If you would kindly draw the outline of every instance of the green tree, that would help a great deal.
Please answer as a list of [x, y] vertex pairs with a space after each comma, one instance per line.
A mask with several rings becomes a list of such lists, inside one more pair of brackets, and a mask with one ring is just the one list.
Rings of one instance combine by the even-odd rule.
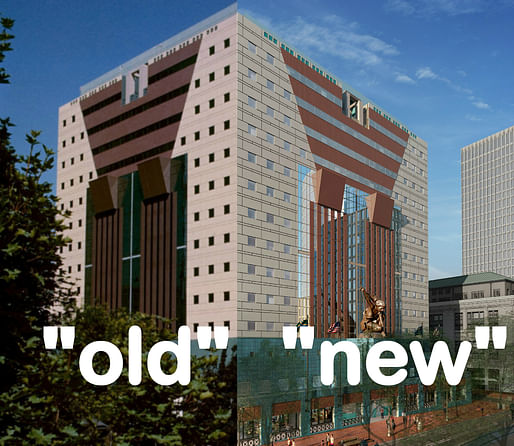
[[[20, 346], [25, 341], [35, 335], [42, 326], [49, 323], [53, 316], [51, 309], [57, 304], [65, 305], [65, 277], [60, 273], [61, 261], [58, 251], [68, 243], [62, 234], [64, 214], [55, 207], [57, 199], [52, 193], [51, 183], [41, 181], [42, 175], [53, 167], [53, 153], [49, 148], [39, 143], [38, 138], [40, 132], [33, 131], [25, 137], [30, 147], [29, 155], [19, 155], [11, 145], [9, 129], [12, 125], [8, 118], [1, 118], [0, 123], [0, 207], [0, 294], [2, 301], [0, 308], [0, 374], [3, 378], [0, 389], [8, 388], [13, 382], [17, 366], [24, 361]], [[0, 35], [0, 62], [4, 60], [5, 52], [11, 50], [10, 41], [13, 37], [9, 32], [14, 22], [6, 18], [0, 18], [3, 29]], [[9, 83], [9, 77], [4, 68], [0, 68], [0, 83]]]

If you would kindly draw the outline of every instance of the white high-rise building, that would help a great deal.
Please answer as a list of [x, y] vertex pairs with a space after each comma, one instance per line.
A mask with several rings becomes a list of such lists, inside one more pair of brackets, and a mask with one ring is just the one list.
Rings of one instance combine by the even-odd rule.
[[471, 274], [483, 272], [493, 272], [511, 277], [514, 275], [514, 256], [513, 243], [514, 221], [514, 125], [506, 129], [466, 146], [461, 149], [462, 217], [462, 254], [463, 274]]

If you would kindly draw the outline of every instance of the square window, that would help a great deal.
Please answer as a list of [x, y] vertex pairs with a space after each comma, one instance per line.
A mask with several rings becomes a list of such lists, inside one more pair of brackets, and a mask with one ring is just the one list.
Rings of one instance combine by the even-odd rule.
[[224, 301], [229, 301], [230, 299], [230, 292], [228, 291], [224, 291]]
[[230, 129], [230, 120], [226, 120], [225, 122], [224, 120], [224, 130], [226, 130]]
[[224, 262], [224, 272], [229, 272], [230, 270], [230, 262]]
[[270, 197], [273, 197], [274, 195], [274, 189], [271, 187], [267, 186], [266, 189], [266, 195]]
[[83, 203], [83, 198], [81, 197], [79, 197], [79, 205], [82, 205]]
[[247, 323], [248, 331], [255, 331], [255, 321], [248, 321]]
[[255, 301], [255, 294], [253, 293], [248, 293], [247, 296], [247, 301], [251, 303], [254, 303]]
[[284, 279], [286, 280], [290, 280], [290, 276], [291, 276], [289, 271], [284, 271]]
[[231, 205], [227, 204], [225, 205], [224, 206], [224, 214], [229, 214], [230, 212], [230, 206]]
[[253, 43], [249, 41], [248, 42], [248, 50], [253, 53], [256, 54], [256, 45]]
[[214, 236], [209, 236], [208, 239], [208, 244], [209, 246], [213, 246], [214, 244], [214, 240], [215, 242]]
[[228, 92], [224, 94], [224, 102], [229, 102], [230, 100], [230, 93]]
[[271, 80], [267, 79], [266, 86], [269, 90], [274, 91], [274, 84]]
[[196, 79], [195, 82], [195, 88], [199, 88], [200, 86], [200, 79]]
[[252, 163], [255, 163], [256, 161], [256, 155], [254, 153], [248, 152], [248, 161]]
[[209, 135], [211, 136], [215, 134], [215, 128], [214, 126], [210, 126], [209, 129]]
[[248, 77], [252, 80], [256, 80], [256, 72], [250, 69], [248, 69]]
[[194, 295], [193, 298], [193, 302], [194, 304], [198, 304], [199, 302], [199, 295]]
[[248, 247], [249, 246], [255, 247], [256, 240], [255, 237], [251, 236], [248, 236], [247, 243]]
[[74, 159], [73, 156], [70, 160], [71, 165], [74, 165]]
[[256, 185], [256, 183], [254, 181], [248, 180], [248, 190], [255, 191]]
[[215, 106], [215, 99], [213, 98], [209, 100], [209, 108], [214, 108]]
[[284, 168], [284, 174], [286, 177], [290, 177], [291, 170], [289, 169], [291, 168], [285, 167]]
[[194, 267], [193, 275], [195, 276], [199, 276], [199, 267]]
[[248, 265], [248, 274], [253, 275], [255, 275], [255, 265], [249, 264]]
[[230, 72], [230, 65], [226, 65], [224, 68], [224, 75], [228, 75]]
[[289, 125], [287, 126], [291, 126], [291, 121], [289, 117], [285, 115], [284, 116], [284, 124]]
[[226, 186], [230, 184], [230, 176], [225, 176], [224, 179], [224, 185]]
[[66, 127], [66, 120], [63, 120], [62, 126], [65, 127]]
[[186, 137], [184, 136], [182, 137], [181, 138], [181, 144], [182, 146], [186, 144]]
[[266, 58], [267, 62], [271, 64], [272, 66], [274, 63], [274, 58], [271, 54], [267, 53], [266, 56]]
[[266, 270], [266, 277], [273, 277], [273, 269], [269, 267], [267, 267]]
[[285, 218], [284, 219], [284, 226], [289, 228], [290, 226], [291, 228], [291, 221], [289, 219]]
[[208, 301], [209, 303], [213, 303], [214, 301], [214, 293], [208, 293]]
[[209, 218], [213, 218], [215, 215], [214, 208], [210, 208], [208, 211], [208, 214]]
[[266, 161], [266, 168], [272, 170], [274, 170], [274, 162], [268, 159]]
[[63, 181], [61, 184], [61, 190], [64, 190], [65, 186], [65, 184]]
[[84, 132], [81, 132], [80, 137], [81, 140], [84, 139]]
[[210, 153], [209, 156], [209, 162], [211, 163], [215, 161], [215, 153]]
[[266, 330], [268, 331], [272, 331], [274, 326], [274, 323], [272, 322], [266, 322]]
[[252, 219], [253, 219], [257, 218], [255, 216], [255, 211], [256, 213], [255, 209], [249, 208], [248, 209], [248, 217]]
[[66, 142], [64, 139], [62, 142], [62, 147], [65, 148], [66, 146]]
[[253, 108], [255, 109], [256, 107], [256, 100], [253, 98], [249, 96], [248, 97], [248, 105]]
[[290, 245], [284, 244], [284, 253], [286, 254], [290, 254], [290, 250], [291, 252], [290, 247], [291, 249]]
[[73, 136], [72, 136], [71, 141], [72, 145], [75, 141], [75, 137]]
[[224, 151], [224, 157], [226, 158], [230, 156], [230, 148], [225, 148]]
[[290, 305], [290, 297], [286, 296], [284, 298], [284, 305]]
[[267, 213], [266, 216], [266, 221], [269, 223], [274, 223], [274, 218], [273, 214]]
[[288, 91], [284, 89], [284, 98], [288, 100], [292, 99], [291, 98], [291, 93]]
[[194, 167], [199, 167], [200, 165], [200, 158], [195, 158], [194, 163]]
[[213, 190], [215, 187], [215, 182], [214, 180], [210, 180], [208, 184], [209, 190]]
[[228, 328], [230, 331], [230, 321], [224, 321], [224, 326]]
[[224, 236], [224, 243], [229, 243], [230, 241], [230, 233], [225, 233]]
[[290, 151], [290, 143], [286, 141], [285, 140], [283, 146], [284, 150], [289, 151]]
[[78, 227], [82, 227], [82, 219], [79, 219], [78, 222]]
[[228, 38], [224, 40], [224, 48], [228, 48], [230, 45], [230, 39]]
[[274, 144], [274, 136], [272, 134], [268, 133], [266, 133], [266, 138], [267, 142], [272, 143], [270, 144]]
[[195, 239], [194, 242], [194, 249], [198, 249], [200, 244], [200, 243], [199, 239]]
[[84, 159], [84, 154], [80, 154], [80, 161], [83, 161]]
[[208, 265], [208, 274], [214, 274], [214, 265], [212, 264], [210, 265]]
[[194, 137], [195, 141], [200, 139], [200, 131], [196, 131], [194, 134]]
[[267, 240], [266, 243], [266, 249], [269, 250], [273, 250], [274, 246], [274, 242], [270, 240]]
[[288, 193], [284, 192], [284, 200], [285, 202], [290, 203], [291, 201], [291, 195]]
[[274, 296], [270, 294], [267, 294], [266, 297], [266, 303], [269, 304], [274, 304], [275, 302]]
[[268, 106], [266, 108], [266, 114], [271, 117], [274, 117], [274, 109]]
[[214, 55], [215, 53], [215, 46], [211, 46], [210, 48], [209, 46], [209, 55]]
[[199, 221], [200, 219], [200, 214], [199, 212], [195, 212], [194, 215], [194, 221]]
[[195, 105], [194, 109], [195, 113], [195, 114], [199, 114], [200, 112], [200, 105]]
[[209, 74], [209, 81], [211, 82], [215, 80], [215, 74], [216, 73], [212, 72], [210, 73]]
[[195, 185], [194, 188], [194, 194], [199, 194], [200, 192], [200, 185]]
[[199, 323], [198, 325], [198, 323], [194, 323], [193, 326], [193, 330], [195, 334], [198, 330]]

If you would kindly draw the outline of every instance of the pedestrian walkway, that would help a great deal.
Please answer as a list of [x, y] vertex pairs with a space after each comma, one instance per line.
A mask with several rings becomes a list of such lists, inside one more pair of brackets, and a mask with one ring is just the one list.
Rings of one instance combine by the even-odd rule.
[[[446, 436], [454, 424], [457, 429], [456, 424], [469, 420], [477, 420], [484, 416], [480, 423], [483, 431], [487, 430], [488, 417], [503, 418], [508, 416], [510, 421], [510, 411], [498, 409], [496, 402], [490, 401], [476, 401], [468, 405], [449, 408], [447, 412], [448, 422], [442, 409], [419, 414], [422, 425], [422, 432], [427, 432], [446, 425]], [[370, 446], [376, 442], [380, 445], [405, 445], [410, 443], [400, 440], [419, 435], [417, 427], [414, 422], [415, 415], [409, 415], [405, 426], [401, 417], [394, 417], [396, 428], [393, 437], [387, 437], [386, 419], [370, 423], [368, 437], [368, 430], [366, 425], [359, 425], [332, 432], [336, 441], [336, 445], [340, 445], [343, 440], [357, 439], [361, 441], [367, 439]], [[295, 439], [296, 446], [319, 446], [326, 437], [326, 432]], [[428, 443], [421, 439], [421, 435], [414, 444], [422, 446], [435, 443], [429, 441], [430, 435], [426, 436]], [[276, 442], [275, 446], [287, 446], [287, 441]]]

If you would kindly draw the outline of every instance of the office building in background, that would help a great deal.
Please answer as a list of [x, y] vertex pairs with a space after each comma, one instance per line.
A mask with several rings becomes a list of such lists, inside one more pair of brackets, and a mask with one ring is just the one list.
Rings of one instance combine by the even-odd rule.
[[472, 274], [484, 272], [493, 272], [510, 277], [514, 277], [514, 252], [513, 247], [514, 219], [514, 127], [513, 126], [466, 146], [461, 149], [462, 214], [462, 274]]

